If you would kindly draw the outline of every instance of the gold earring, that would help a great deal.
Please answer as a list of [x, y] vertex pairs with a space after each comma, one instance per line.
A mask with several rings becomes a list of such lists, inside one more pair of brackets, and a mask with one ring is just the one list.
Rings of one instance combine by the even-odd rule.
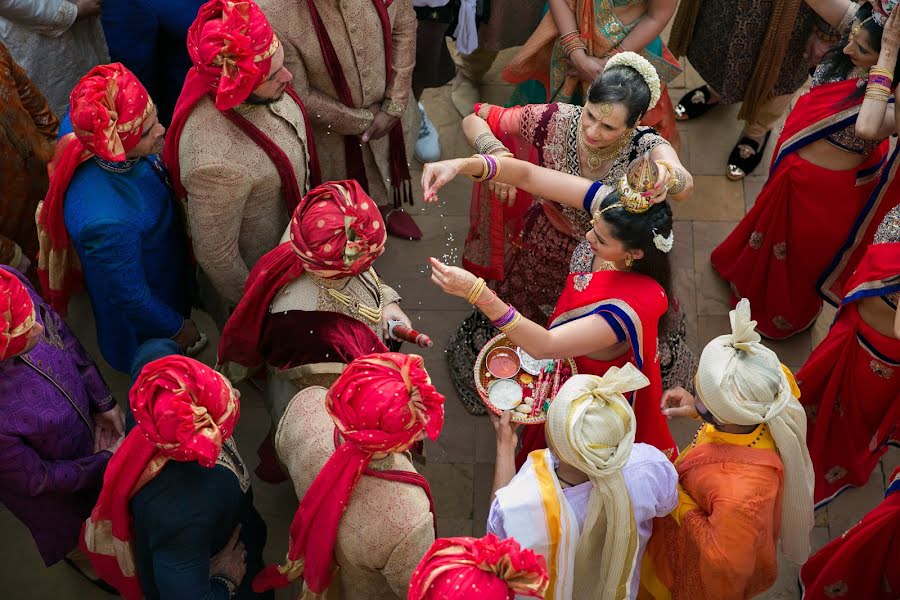
[[631, 269], [633, 265], [634, 261], [634, 259], [632, 255], [631, 254], [627, 254], [624, 262], [625, 262], [626, 269]]

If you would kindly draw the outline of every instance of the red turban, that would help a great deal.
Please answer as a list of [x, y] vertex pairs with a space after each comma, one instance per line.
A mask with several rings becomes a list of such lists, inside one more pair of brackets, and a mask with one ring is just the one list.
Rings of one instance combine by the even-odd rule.
[[28, 340], [28, 333], [36, 323], [34, 303], [27, 288], [15, 274], [0, 267], [0, 361], [14, 357], [21, 353], [27, 344]]
[[126, 600], [141, 599], [142, 595], [134, 561], [131, 500], [137, 492], [157, 475], [170, 459], [185, 462], [195, 461], [207, 468], [214, 467], [223, 444], [231, 435], [239, 416], [239, 400], [227, 379], [202, 363], [180, 355], [172, 355], [150, 362], [144, 367], [130, 391], [129, 397], [136, 424], [108, 463], [100, 496], [83, 529], [83, 547], [99, 576], [118, 589]]
[[364, 356], [353, 361], [330, 388], [326, 397], [326, 408], [344, 440], [319, 473], [302, 499], [291, 526], [287, 566], [268, 566], [254, 579], [253, 588], [258, 593], [276, 587], [285, 586], [302, 575], [308, 590], [321, 595], [329, 586], [332, 569], [331, 564], [341, 516], [349, 503], [360, 477], [366, 470], [374, 453], [393, 453], [405, 451], [425, 434], [434, 441], [442, 428], [444, 416], [444, 397], [432, 386], [420, 356], [397, 353], [383, 353]]
[[154, 107], [147, 91], [134, 74], [119, 63], [96, 66], [77, 83], [70, 96], [70, 116], [74, 132], [62, 137], [57, 144], [54, 156], [48, 167], [50, 186], [44, 201], [39, 205], [37, 217], [40, 242], [38, 270], [45, 298], [57, 312], [65, 315], [69, 297], [74, 289], [80, 284], [80, 267], [69, 241], [63, 218], [65, 194], [76, 169], [82, 162], [95, 155], [105, 160], [118, 162], [126, 160], [126, 153], [138, 144], [144, 131], [144, 125]]
[[476, 598], [483, 600], [513, 600], [516, 595], [543, 598], [549, 583], [549, 576], [544, 557], [527, 548], [523, 550], [514, 538], [501, 540], [492, 533], [480, 539], [465, 537], [437, 539], [413, 572], [408, 596], [409, 600], [465, 600]]
[[218, 354], [218, 363], [234, 362], [250, 368], [263, 362], [258, 347], [265, 318], [274, 297], [282, 287], [308, 270], [322, 277], [345, 277], [359, 274], [369, 269], [376, 258], [383, 252], [386, 239], [385, 227], [378, 207], [355, 180], [324, 183], [313, 189], [302, 199], [294, 213], [290, 226], [291, 241], [283, 243], [262, 257], [252, 269], [245, 287], [245, 293], [222, 331]]

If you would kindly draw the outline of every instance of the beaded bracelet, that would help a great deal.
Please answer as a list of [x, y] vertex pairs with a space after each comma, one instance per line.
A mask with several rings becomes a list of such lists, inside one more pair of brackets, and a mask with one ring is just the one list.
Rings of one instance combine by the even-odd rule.
[[477, 153], [482, 154], [489, 154], [484, 149], [496, 143], [500, 143], [499, 141], [492, 132], [484, 132], [476, 137], [474, 144]]
[[232, 598], [236, 595], [237, 587], [236, 583], [230, 578], [224, 575], [216, 574], [209, 577], [210, 582], [216, 582], [220, 584], [225, 587], [229, 595], [229, 598]]
[[514, 319], [516, 314], [518, 314], [516, 309], [510, 305], [507, 310], [502, 316], [497, 319], [492, 321], [492, 325], [498, 328], [501, 328], [509, 325]]

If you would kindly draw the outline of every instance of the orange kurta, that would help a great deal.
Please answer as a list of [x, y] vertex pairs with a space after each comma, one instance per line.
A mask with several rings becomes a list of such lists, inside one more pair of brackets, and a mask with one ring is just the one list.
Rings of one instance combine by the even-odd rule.
[[683, 600], [741, 600], [755, 596], [771, 586], [777, 577], [776, 544], [780, 528], [781, 506], [784, 478], [783, 466], [770, 433], [764, 425], [748, 434], [726, 434], [704, 424], [694, 442], [677, 461], [680, 497], [678, 508], [669, 516], [655, 519], [653, 531], [642, 566], [640, 598]]

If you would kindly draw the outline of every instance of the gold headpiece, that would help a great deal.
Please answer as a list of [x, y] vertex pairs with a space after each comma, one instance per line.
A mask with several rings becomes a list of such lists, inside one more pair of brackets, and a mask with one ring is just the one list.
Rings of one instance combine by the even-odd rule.
[[635, 159], [630, 163], [624, 176], [619, 180], [617, 188], [620, 197], [620, 201], [597, 212], [595, 218], [600, 216], [604, 211], [617, 207], [621, 207], [630, 212], [639, 214], [648, 211], [653, 204], [650, 199], [640, 195], [652, 189], [659, 177], [659, 169], [655, 162], [650, 158], [649, 153]]

